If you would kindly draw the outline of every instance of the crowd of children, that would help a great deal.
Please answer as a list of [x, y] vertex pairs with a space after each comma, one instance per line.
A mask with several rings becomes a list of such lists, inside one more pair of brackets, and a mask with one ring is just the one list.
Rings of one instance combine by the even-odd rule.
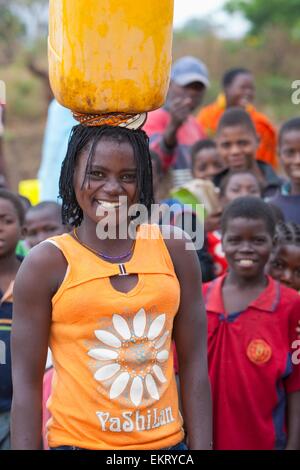
[[[209, 109], [199, 116], [212, 138], [199, 140], [190, 149], [191, 169], [193, 181], [183, 187], [208, 209], [205, 213], [203, 248], [197, 252], [203, 274], [203, 296], [207, 314], [208, 332], [208, 368], [211, 386], [213, 413], [213, 450], [243, 450], [300, 449], [300, 368], [297, 351], [300, 333], [300, 118], [293, 118], [282, 125], [279, 134], [277, 151], [280, 169], [271, 150], [264, 158], [263, 151], [268, 145], [267, 130], [262, 141], [257, 132], [264, 125], [254, 108], [245, 109], [236, 103], [220, 112], [220, 103], [215, 117]], [[55, 243], [62, 243], [66, 258], [72, 258], [72, 246], [78, 256], [84, 255], [85, 248], [78, 249], [75, 239], [70, 237], [66, 246], [59, 236], [70, 232], [71, 227], [62, 223], [60, 204], [46, 201], [34, 206], [7, 189], [0, 189], [0, 372], [0, 450], [10, 449], [10, 417], [13, 394], [10, 338], [13, 319], [12, 310], [14, 281], [23, 260], [31, 249], [50, 237], [55, 237]], [[153, 180], [153, 193], [156, 200], [184, 207], [179, 186], [171, 191], [170, 179], [154, 147], [151, 153]], [[230, 88], [237, 78], [251, 82], [251, 75], [242, 68], [234, 74], [229, 74], [223, 84], [230, 100]], [[175, 370], [185, 367], [183, 332], [176, 334], [181, 359]], [[52, 370], [46, 374], [44, 403], [51, 393]], [[80, 218], [80, 212], [70, 206], [70, 219], [77, 227], [76, 217]], [[158, 394], [151, 375], [147, 386], [153, 395]], [[60, 405], [57, 400], [53, 409], [64, 420]], [[138, 400], [139, 391], [132, 386], [131, 393], [132, 400]], [[44, 418], [44, 449], [48, 446], [45, 430], [46, 423]], [[156, 368], [162, 383], [165, 378], [160, 368]], [[111, 387], [126, 388], [116, 380]], [[167, 267], [173, 277], [173, 267], [168, 259]], [[179, 417], [173, 430], [179, 435]], [[130, 172], [125, 184], [130, 184], [132, 176]], [[59, 372], [63, 378], [62, 364], [58, 364]], [[127, 290], [135, 290], [137, 280]], [[59, 434], [51, 433], [53, 443]], [[120, 322], [118, 332], [126, 327]], [[134, 245], [128, 258], [137, 250]], [[92, 174], [91, 179], [100, 178], [97, 174]], [[63, 386], [56, 384], [61, 393]], [[70, 169], [65, 167], [65, 177]], [[104, 142], [111, 145], [108, 137]], [[184, 329], [184, 320], [179, 325]], [[48, 414], [44, 406], [44, 417]], [[145, 437], [145, 447], [149, 446]], [[189, 377], [186, 370], [183, 376]], [[68, 396], [64, 402], [67, 407]]]
[[[214, 449], [225, 450], [300, 449], [300, 382], [299, 359], [300, 307], [300, 227], [299, 223], [300, 139], [300, 118], [294, 118], [282, 125], [278, 140], [278, 155], [282, 169], [276, 170], [266, 160], [257, 158], [257, 151], [260, 142], [250, 114], [240, 107], [231, 107], [219, 118], [214, 140], [209, 139], [196, 142], [191, 148], [192, 178], [213, 182], [220, 206], [214, 213], [207, 215], [205, 222], [205, 243], [202, 251], [206, 251], [213, 261], [214, 280], [205, 284], [203, 290], [208, 322], [208, 362], [213, 401], [213, 435]], [[206, 203], [205, 196], [198, 199], [200, 203]], [[178, 369], [175, 349], [175, 369]], [[179, 201], [181, 192], [176, 190]], [[192, 184], [183, 186], [193, 188]]]

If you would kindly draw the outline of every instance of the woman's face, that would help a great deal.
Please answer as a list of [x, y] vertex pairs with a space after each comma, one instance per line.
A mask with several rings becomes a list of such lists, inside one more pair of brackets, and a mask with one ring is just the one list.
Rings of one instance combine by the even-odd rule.
[[[137, 177], [137, 169], [135, 161], [133, 149], [129, 142], [119, 142], [113, 139], [103, 137], [96, 146], [91, 166], [87, 170], [87, 165], [90, 149], [86, 149], [79, 155], [74, 174], [74, 188], [78, 204], [81, 208], [85, 219], [87, 218], [97, 223], [102, 219], [108, 217], [115, 217], [116, 225], [119, 225], [118, 221], [125, 216], [123, 210], [138, 202]], [[84, 187], [82, 185], [85, 178]]]

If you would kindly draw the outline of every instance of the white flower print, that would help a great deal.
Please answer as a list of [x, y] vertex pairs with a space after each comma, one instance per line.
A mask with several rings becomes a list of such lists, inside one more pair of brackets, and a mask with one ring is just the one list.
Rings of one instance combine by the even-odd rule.
[[129, 388], [129, 397], [135, 408], [141, 405], [146, 390], [153, 400], [159, 400], [161, 385], [167, 382], [164, 371], [164, 365], [169, 357], [169, 350], [164, 348], [166, 342], [170, 335], [170, 331], [165, 331], [166, 315], [162, 314], [156, 317], [151, 323], [147, 331], [146, 313], [144, 309], [140, 309], [133, 319], [132, 329], [126, 320], [120, 315], [114, 314], [112, 318], [113, 328], [119, 336], [104, 330], [95, 330], [95, 336], [104, 346], [93, 348], [87, 354], [94, 359], [105, 362], [94, 374], [95, 380], [101, 382], [112, 379], [109, 390], [109, 399], [116, 399], [121, 396], [128, 385]]

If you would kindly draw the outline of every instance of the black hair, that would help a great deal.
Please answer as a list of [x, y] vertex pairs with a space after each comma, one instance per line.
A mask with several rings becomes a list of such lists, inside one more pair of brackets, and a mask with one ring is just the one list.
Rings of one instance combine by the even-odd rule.
[[18, 195], [5, 189], [0, 189], [0, 199], [5, 199], [11, 202], [13, 205], [15, 209], [21, 226], [23, 226], [25, 221], [25, 210], [23, 205]]
[[32, 206], [31, 201], [27, 197], [20, 194], [18, 194], [18, 196], [24, 208], [25, 212], [27, 212]]
[[276, 224], [283, 223], [285, 222], [285, 216], [283, 212], [278, 206], [274, 204], [269, 201], [267, 201], [269, 206], [273, 213], [274, 219], [275, 217]]
[[254, 178], [257, 182], [261, 194], [262, 194], [263, 190], [262, 186], [256, 175], [250, 170], [244, 169], [246, 170], [231, 170], [223, 177], [219, 186], [220, 192], [221, 193], [219, 193], [221, 197], [224, 197], [226, 192], [227, 187], [232, 177], [236, 175], [250, 175], [254, 177]]
[[61, 209], [62, 211], [61, 205], [54, 201], [44, 201], [36, 205], [32, 206], [28, 209], [27, 213], [37, 212], [44, 209], [51, 209], [59, 216], [60, 220], [60, 222], [62, 222], [61, 217]]
[[289, 222], [291, 223], [281, 223], [277, 224], [276, 228], [275, 241], [275, 246], [277, 247], [281, 245], [292, 245], [299, 246], [300, 248], [300, 225], [295, 223]]
[[139, 195], [139, 203], [144, 204], [149, 209], [154, 201], [152, 179], [152, 171], [151, 158], [149, 148], [149, 140], [145, 132], [141, 130], [131, 130], [124, 127], [115, 127], [106, 125], [95, 127], [88, 127], [81, 125], [76, 125], [72, 130], [69, 142], [66, 156], [62, 164], [59, 186], [59, 196], [62, 200], [62, 220], [65, 225], [79, 226], [83, 218], [83, 214], [82, 210], [78, 204], [74, 190], [73, 177], [78, 157], [82, 151], [89, 149], [89, 155], [86, 168], [85, 177], [81, 187], [83, 187], [88, 177], [89, 170], [91, 167], [96, 147], [100, 140], [104, 138], [114, 140], [118, 142], [127, 142], [133, 147], [135, 161], [137, 168], [137, 187]]
[[297, 117], [293, 118], [284, 123], [280, 129], [279, 134], [278, 140], [279, 142], [279, 146], [283, 145], [282, 144], [282, 141], [284, 134], [288, 133], [288, 132], [296, 130], [296, 131], [300, 131], [300, 117]]
[[31, 212], [32, 211], [36, 211], [41, 210], [47, 208], [52, 208], [58, 211], [62, 210], [61, 209], [61, 205], [54, 201], [42, 201], [42, 202], [30, 207]]
[[261, 220], [265, 222], [266, 228], [273, 239], [275, 234], [276, 222], [272, 211], [267, 203], [260, 199], [256, 197], [247, 196], [238, 198], [231, 202], [225, 209], [222, 215], [221, 220], [221, 228], [223, 236], [225, 234], [229, 220], [240, 218], [257, 220]]
[[229, 127], [233, 127], [240, 126], [244, 127], [257, 137], [255, 126], [248, 112], [243, 109], [239, 107], [233, 107], [226, 110], [223, 114], [219, 122], [217, 129], [217, 135], [224, 128]]
[[237, 76], [243, 74], [252, 75], [251, 71], [245, 68], [232, 68], [234, 69], [230, 69], [225, 72], [222, 78], [222, 84], [223, 88], [226, 88], [230, 86], [234, 81]]
[[151, 162], [155, 162], [157, 170], [159, 176], [162, 176], [164, 173], [162, 163], [160, 157], [156, 152], [151, 149], [150, 151], [151, 161]]
[[195, 162], [195, 158], [198, 153], [199, 152], [205, 149], [216, 149], [216, 143], [211, 139], [203, 139], [205, 140], [200, 140], [195, 143], [191, 148], [190, 152], [192, 161], [192, 169], [194, 166]]

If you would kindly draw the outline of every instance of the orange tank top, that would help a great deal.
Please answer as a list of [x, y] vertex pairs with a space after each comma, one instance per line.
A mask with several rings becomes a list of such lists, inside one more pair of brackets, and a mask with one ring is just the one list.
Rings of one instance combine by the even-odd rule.
[[[79, 243], [68, 233], [49, 240], [61, 250], [68, 264], [66, 277], [52, 300], [52, 321], [50, 333], [50, 347], [53, 355], [54, 373], [52, 393], [47, 405], [53, 417], [48, 422], [48, 439], [50, 448], [65, 445], [98, 450], [122, 449], [126, 450], [157, 449], [173, 446], [183, 439], [182, 419], [179, 411], [176, 382], [173, 369], [172, 332], [174, 318], [178, 310], [180, 298], [180, 288], [168, 250], [157, 226], [145, 225], [140, 227], [132, 258], [122, 266], [104, 261]], [[125, 272], [138, 275], [138, 283], [129, 293], [121, 293], [112, 287], [109, 277]]]

